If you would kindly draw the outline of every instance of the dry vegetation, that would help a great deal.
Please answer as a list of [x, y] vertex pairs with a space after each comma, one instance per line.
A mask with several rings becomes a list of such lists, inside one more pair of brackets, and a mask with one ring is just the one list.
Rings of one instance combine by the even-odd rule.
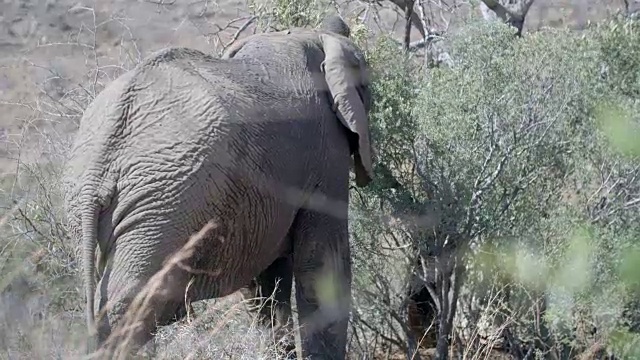
[[[5, 1], [0, 4], [0, 124], [2, 184], [0, 198], [2, 209], [0, 245], [0, 359], [80, 358], [85, 342], [84, 298], [79, 275], [78, 246], [69, 239], [61, 206], [60, 170], [84, 108], [106, 84], [141, 61], [144, 56], [159, 48], [180, 45], [219, 55], [233, 41], [252, 32], [270, 30], [275, 26], [298, 25], [301, 21], [315, 25], [322, 15], [284, 0], [260, 1], [230, 0], [226, 2], [180, 0], [110, 1]], [[518, 350], [528, 358], [541, 358], [543, 349], [547, 358], [589, 358], [589, 351], [602, 353], [604, 340], [586, 329], [571, 329], [577, 334], [569, 345], [558, 345], [562, 339], [545, 342], [551, 337], [540, 317], [548, 305], [539, 287], [528, 288], [520, 283], [485, 283], [469, 270], [469, 287], [456, 280], [459, 263], [444, 263], [442, 254], [456, 252], [447, 245], [450, 237], [420, 233], [420, 226], [428, 222], [423, 210], [410, 209], [402, 200], [381, 197], [358, 204], [358, 229], [372, 229], [354, 234], [357, 278], [359, 299], [353, 313], [349, 347], [352, 358], [416, 358], [416, 352], [424, 358], [434, 357], [437, 340], [433, 334], [418, 352], [407, 334], [414, 333], [407, 322], [408, 284], [438, 282], [436, 298], [449, 307], [452, 329], [432, 327], [451, 334], [451, 355], [467, 359], [517, 358]], [[193, 304], [195, 312], [185, 320], [161, 329], [154, 342], [159, 359], [269, 359], [277, 357], [274, 341], [246, 310], [242, 299], [236, 294], [230, 297]], [[299, 2], [328, 11], [337, 11], [351, 23], [355, 38], [373, 47], [378, 36], [388, 34], [404, 47], [413, 47], [419, 59], [424, 56], [423, 33], [433, 39], [463, 31], [463, 24], [483, 14], [472, 1], [425, 1], [416, 13], [419, 24], [406, 33], [402, 1]], [[525, 35], [546, 26], [582, 29], [590, 21], [602, 21], [625, 7], [625, 1], [599, 0], [569, 1], [536, 0], [526, 14]], [[405, 187], [410, 179], [423, 178], [409, 150], [392, 148], [379, 138], [382, 151], [397, 167], [377, 168]], [[439, 251], [438, 270], [454, 276], [434, 276], [425, 261], [405, 240], [426, 237]], [[612, 184], [606, 174], [621, 173], [617, 168], [603, 168], [601, 183], [585, 184], [582, 191], [599, 194], [632, 188], [637, 180], [631, 176]], [[446, 63], [448, 52], [434, 42], [425, 52], [434, 60]], [[525, 182], [530, 171], [543, 178], [549, 174], [524, 167], [508, 174]], [[479, 177], [474, 202], [498, 179]], [[507, 160], [491, 160], [480, 172], [498, 174]], [[471, 228], [466, 236], [474, 239], [484, 236], [493, 223]], [[556, 141], [534, 130], [522, 136], [523, 141]], [[608, 212], [625, 211], [637, 205], [631, 193], [621, 209], [610, 208]], [[144, 311], [148, 293], [141, 293], [132, 312]], [[517, 229], [511, 219], [495, 218], [503, 229]], [[401, 134], [388, 142], [403, 140], [419, 148], [419, 141]], [[378, 64], [399, 60], [378, 52]], [[544, 233], [541, 247], [552, 246], [551, 233]], [[499, 159], [518, 159], [514, 152], [498, 153]], [[390, 188], [380, 182], [373, 191], [388, 194]], [[366, 222], [379, 220], [389, 228], [381, 230]], [[446, 166], [434, 160], [423, 160], [431, 167]], [[531, 124], [505, 122], [504, 126], [523, 127]], [[455, 313], [464, 313], [463, 320], [453, 322]], [[515, 237], [506, 230], [494, 237]], [[418, 263], [418, 275], [406, 275]], [[479, 160], [471, 154], [458, 162]], [[411, 193], [416, 199], [425, 194], [413, 189]], [[424, 108], [438, 108], [435, 102], [424, 104]], [[442, 107], [460, 105], [441, 100]], [[548, 199], [527, 198], [528, 204]], [[181, 260], [177, 257], [166, 266], [175, 266]], [[481, 302], [471, 295], [483, 293]], [[533, 324], [522, 325], [523, 319], [532, 320]], [[630, 1], [631, 11], [640, 4]], [[523, 335], [525, 326], [535, 329]], [[448, 219], [458, 218], [458, 214], [447, 214]], [[436, 183], [445, 183], [442, 179], [429, 178]], [[460, 79], [444, 77], [440, 82]], [[605, 215], [594, 215], [594, 223]], [[538, 338], [523, 340], [533, 333]], [[357, 259], [370, 259], [366, 265]], [[373, 241], [386, 240], [383, 246]], [[573, 264], [579, 272], [581, 264]], [[430, 198], [442, 195], [429, 193]]]

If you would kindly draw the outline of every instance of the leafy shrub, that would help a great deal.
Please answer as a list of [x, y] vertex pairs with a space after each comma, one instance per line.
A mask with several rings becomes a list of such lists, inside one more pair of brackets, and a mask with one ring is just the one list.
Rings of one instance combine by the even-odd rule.
[[[637, 117], [636, 77], [640, 72], [640, 57], [634, 56], [638, 24], [621, 20], [580, 33], [563, 30], [543, 31], [516, 38], [512, 29], [499, 23], [472, 23], [448, 39], [452, 65], [422, 73], [390, 43], [383, 40], [371, 47], [368, 56], [374, 70], [372, 85], [376, 103], [370, 116], [378, 159], [374, 184], [353, 196], [352, 227], [357, 276], [371, 294], [360, 288], [358, 294], [382, 327], [380, 313], [403, 322], [395, 295], [380, 292], [391, 287], [402, 300], [403, 285], [387, 286], [404, 280], [406, 287], [417, 278], [428, 279], [445, 258], [466, 261], [467, 279], [461, 305], [473, 303], [478, 314], [457, 313], [459, 318], [490, 316], [493, 327], [511, 323], [501, 336], [523, 354], [529, 348], [541, 353], [553, 352], [562, 357], [571, 356], [596, 344], [613, 344], [628, 333], [633, 289], [620, 276], [622, 269], [636, 268], [620, 260], [635, 246], [638, 233], [637, 193], [638, 157], [634, 151]], [[385, 257], [399, 263], [396, 269], [414, 270], [414, 275], [399, 276]], [[501, 300], [489, 309], [487, 297], [502, 288]], [[422, 257], [429, 266], [421, 268], [406, 257]], [[481, 331], [472, 320], [469, 329], [458, 329], [467, 335]], [[393, 342], [401, 343], [405, 335], [398, 329]], [[386, 249], [396, 242], [395, 258]], [[623, 45], [632, 43], [628, 52]]]
[[258, 19], [258, 25], [262, 32], [277, 30], [281, 30], [293, 27], [315, 27], [321, 22], [329, 7], [327, 3], [322, 0], [299, 0], [295, 1], [281, 0], [248, 0], [249, 9]]
[[599, 50], [603, 57], [603, 63], [604, 69], [608, 74], [607, 82], [615, 91], [631, 97], [638, 98], [640, 95], [640, 74], [638, 70], [640, 66], [640, 23], [636, 20], [617, 17], [599, 26], [599, 31], [595, 34], [599, 44]]

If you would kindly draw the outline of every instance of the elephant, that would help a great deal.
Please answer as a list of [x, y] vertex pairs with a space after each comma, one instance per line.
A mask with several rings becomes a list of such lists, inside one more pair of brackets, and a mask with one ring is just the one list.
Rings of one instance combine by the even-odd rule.
[[[156, 52], [106, 86], [84, 111], [64, 172], [64, 206], [72, 236], [81, 242], [87, 323], [92, 343], [88, 351], [98, 350], [109, 357], [117, 351], [134, 352], [152, 339], [157, 326], [167, 325], [187, 314], [185, 303], [229, 295], [249, 283], [282, 257], [290, 258], [290, 272], [296, 278], [296, 297], [304, 358], [345, 359], [347, 322], [350, 305], [351, 267], [348, 234], [348, 195], [351, 168], [358, 187], [366, 186], [373, 180], [372, 157], [368, 119], [371, 103], [368, 66], [361, 49], [346, 36], [322, 29], [297, 29], [293, 32], [267, 35], [272, 44], [289, 44], [270, 59], [238, 56], [216, 58], [194, 49], [175, 47]], [[330, 276], [333, 299], [324, 299], [318, 286], [324, 276]], [[245, 41], [248, 50], [253, 42]]]

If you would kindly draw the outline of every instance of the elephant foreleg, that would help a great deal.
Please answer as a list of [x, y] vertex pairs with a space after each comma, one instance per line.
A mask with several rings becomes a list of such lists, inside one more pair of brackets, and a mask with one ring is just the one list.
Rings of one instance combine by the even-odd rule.
[[346, 218], [339, 218], [323, 212], [306, 209], [300, 211], [293, 226], [293, 264], [296, 281], [296, 299], [302, 342], [302, 357], [316, 359], [346, 359], [346, 343], [348, 320], [351, 302], [351, 265]]

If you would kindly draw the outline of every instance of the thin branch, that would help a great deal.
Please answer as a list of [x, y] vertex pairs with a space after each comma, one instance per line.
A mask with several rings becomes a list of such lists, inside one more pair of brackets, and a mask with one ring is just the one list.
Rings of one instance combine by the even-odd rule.
[[223, 50], [227, 48], [237, 40], [242, 33], [243, 32], [249, 27], [249, 25], [253, 23], [257, 18], [256, 16], [251, 16], [242, 24], [234, 34], [231, 39], [228, 43], [224, 45]]

